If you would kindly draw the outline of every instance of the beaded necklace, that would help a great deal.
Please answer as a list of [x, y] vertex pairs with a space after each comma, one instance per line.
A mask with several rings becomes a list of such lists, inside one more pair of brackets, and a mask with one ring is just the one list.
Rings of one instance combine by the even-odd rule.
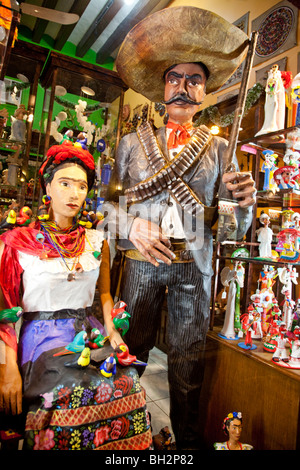
[[[85, 234], [79, 230], [79, 227], [75, 225], [70, 226], [63, 230], [59, 228], [55, 222], [51, 221], [40, 221], [42, 236], [47, 239], [50, 244], [56, 251], [60, 256], [69, 272], [67, 280], [71, 281], [75, 279], [75, 275], [72, 271], [75, 269], [76, 272], [82, 272], [83, 270], [81, 265], [78, 260], [84, 251], [85, 247]], [[73, 245], [66, 247], [63, 243], [59, 238], [59, 235], [67, 235], [76, 230], [76, 236], [75, 236]], [[71, 268], [69, 266], [65, 258], [75, 258]], [[44, 255], [47, 257], [47, 254]]]

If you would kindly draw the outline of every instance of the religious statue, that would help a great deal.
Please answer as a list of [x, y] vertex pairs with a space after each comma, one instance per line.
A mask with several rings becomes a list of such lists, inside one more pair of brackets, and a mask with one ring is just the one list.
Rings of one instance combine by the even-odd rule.
[[265, 105], [264, 110], [265, 113], [263, 126], [259, 132], [257, 132], [255, 136], [257, 136], [282, 129], [284, 129], [285, 125], [285, 91], [283, 82], [280, 71], [277, 64], [272, 66], [268, 74], [267, 84], [265, 89], [266, 93]]

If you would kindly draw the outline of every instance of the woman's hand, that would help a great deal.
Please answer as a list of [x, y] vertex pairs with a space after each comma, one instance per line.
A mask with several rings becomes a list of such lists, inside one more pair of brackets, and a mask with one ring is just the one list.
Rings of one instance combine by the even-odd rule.
[[0, 410], [8, 414], [16, 415], [22, 413], [22, 381], [18, 366], [16, 360], [16, 354], [10, 347], [6, 346], [6, 364], [0, 364]]
[[111, 346], [115, 349], [122, 343], [124, 343], [124, 340], [118, 331], [114, 328], [111, 331], [110, 335], [109, 333], [109, 338]]

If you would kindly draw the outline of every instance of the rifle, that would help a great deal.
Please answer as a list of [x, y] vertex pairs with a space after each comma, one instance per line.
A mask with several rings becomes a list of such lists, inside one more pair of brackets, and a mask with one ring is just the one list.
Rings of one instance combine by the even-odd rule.
[[[225, 155], [225, 160], [227, 163], [225, 173], [236, 171], [236, 167], [233, 161], [237, 146], [238, 137], [241, 123], [243, 117], [246, 98], [250, 75], [257, 41], [258, 33], [257, 31], [251, 33], [249, 41], [249, 46], [245, 62], [237, 104], [235, 110], [233, 122], [228, 145]], [[218, 205], [219, 213], [219, 218], [217, 236], [217, 240], [222, 243], [225, 239], [232, 240], [236, 238], [237, 222], [235, 215], [235, 209], [238, 205], [237, 202], [226, 200], [220, 200]]]
[[233, 122], [231, 131], [229, 139], [229, 143], [227, 148], [228, 162], [226, 172], [235, 171], [235, 165], [232, 163], [233, 157], [236, 151], [238, 136], [240, 128], [241, 123], [243, 116], [249, 81], [253, 60], [255, 52], [258, 35], [258, 32], [255, 31], [251, 33], [249, 41], [249, 46], [246, 58], [241, 82], [240, 91], [238, 97], [237, 104], [235, 110]]

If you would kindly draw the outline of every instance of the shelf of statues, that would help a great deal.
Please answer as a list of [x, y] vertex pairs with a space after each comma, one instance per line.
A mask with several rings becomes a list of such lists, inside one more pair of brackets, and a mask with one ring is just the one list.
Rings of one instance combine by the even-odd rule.
[[[270, 215], [266, 212], [262, 211], [259, 217], [260, 228], [256, 230], [257, 242], [248, 243], [224, 240], [218, 244], [216, 255], [219, 259], [228, 259], [237, 258], [244, 262], [254, 262], [260, 264], [268, 264], [278, 266], [289, 264], [294, 265], [300, 265], [300, 213], [291, 209], [276, 211], [278, 214], [278, 232], [274, 233], [270, 227], [271, 221]], [[228, 246], [233, 245], [240, 246], [229, 256], [222, 256], [220, 252], [221, 246]], [[258, 256], [251, 257], [246, 247], [247, 245], [254, 247], [258, 252]]]
[[257, 202], [259, 206], [280, 207], [300, 207], [300, 194], [295, 193], [292, 189], [281, 189], [275, 192], [276, 193], [266, 190], [258, 190], [256, 196]]
[[[218, 335], [225, 340], [238, 341], [237, 345], [244, 350], [249, 351], [257, 348], [257, 342], [261, 343], [263, 350], [270, 353], [270, 361], [277, 365], [287, 369], [300, 370], [300, 298], [293, 300], [293, 285], [298, 284], [298, 274], [296, 268], [290, 265], [276, 268], [265, 263], [259, 274], [256, 291], [251, 294], [246, 311], [242, 311], [240, 302], [241, 292], [244, 286], [245, 273], [244, 264], [244, 258], [236, 259], [232, 258], [231, 268], [226, 265], [221, 272], [220, 277], [224, 290], [222, 294], [223, 303], [226, 302], [225, 315], [223, 325]], [[275, 294], [275, 285], [278, 281], [282, 299], [280, 303]]]

